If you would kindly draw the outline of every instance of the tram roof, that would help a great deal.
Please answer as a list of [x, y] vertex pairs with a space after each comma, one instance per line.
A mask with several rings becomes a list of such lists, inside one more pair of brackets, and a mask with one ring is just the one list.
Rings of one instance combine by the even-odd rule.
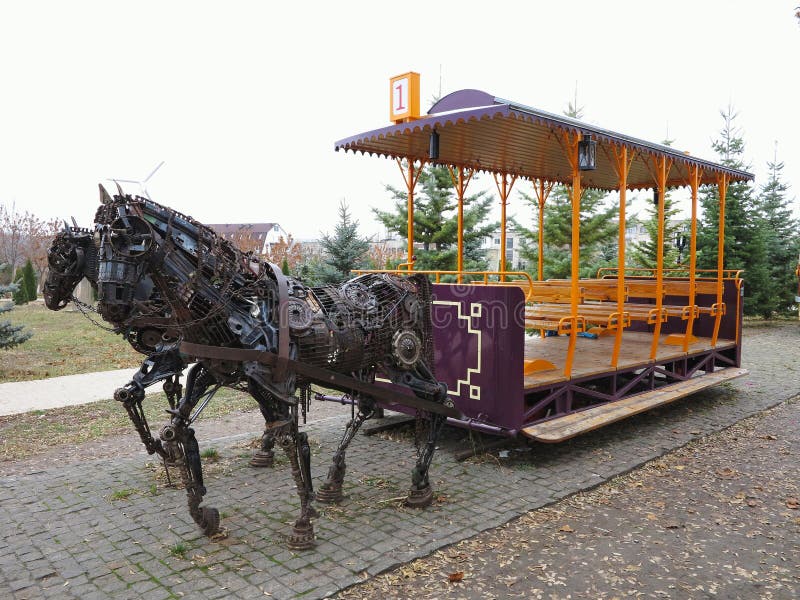
[[626, 147], [634, 152], [627, 180], [629, 189], [644, 189], [656, 186], [650, 158], [665, 156], [673, 161], [667, 180], [668, 188], [688, 185], [689, 167], [700, 167], [700, 184], [716, 184], [718, 174], [728, 175], [730, 181], [753, 180], [752, 174], [695, 157], [664, 145], [646, 141], [608, 130], [564, 116], [558, 115], [499, 98], [480, 90], [466, 89], [449, 94], [434, 104], [427, 115], [415, 120], [370, 131], [337, 141], [334, 148], [389, 157], [427, 161], [430, 133], [434, 129], [440, 134], [438, 163], [471, 168], [480, 171], [511, 174], [527, 178], [569, 184], [572, 180], [572, 171], [560, 138], [562, 132], [589, 134], [597, 141], [596, 170], [581, 172], [582, 186], [606, 190], [619, 189], [619, 180], [613, 165], [611, 147], [615, 145]]

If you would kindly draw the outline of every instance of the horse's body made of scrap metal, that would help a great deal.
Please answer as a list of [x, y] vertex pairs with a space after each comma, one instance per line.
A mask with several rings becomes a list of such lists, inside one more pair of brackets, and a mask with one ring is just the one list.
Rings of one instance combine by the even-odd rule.
[[[125, 407], [149, 454], [159, 454], [167, 465], [177, 466], [188, 495], [189, 513], [207, 536], [220, 532], [218, 510], [201, 505], [205, 493], [199, 448], [192, 424], [220, 386], [245, 390], [256, 400], [266, 422], [261, 447], [250, 462], [255, 466], [272, 466], [274, 444], [279, 444], [288, 455], [301, 503], [301, 512], [287, 541], [292, 549], [305, 549], [314, 544], [310, 450], [307, 435], [299, 430], [299, 418], [308, 409], [311, 383], [350, 393], [358, 405], [358, 413], [348, 424], [317, 499], [336, 503], [342, 496], [346, 448], [361, 424], [374, 413], [377, 401], [400, 403], [431, 419], [428, 438], [420, 449], [407, 502], [415, 507], [429, 504], [433, 494], [427, 474], [444, 417], [458, 414], [447, 400], [446, 387], [434, 378], [430, 307], [430, 285], [425, 276], [363, 275], [338, 286], [311, 288], [281, 273], [280, 269], [240, 250], [207, 227], [182, 214], [144, 198], [120, 194], [111, 197], [101, 185], [101, 199], [93, 230], [67, 226], [55, 239], [49, 252], [49, 271], [44, 294], [48, 309], [59, 310], [73, 300], [73, 290], [84, 276], [97, 288], [97, 312], [121, 335], [147, 357], [136, 375], [113, 395]], [[156, 437], [152, 434], [142, 409], [145, 388], [162, 381], [172, 415]], [[375, 384], [376, 371], [413, 393]], [[188, 366], [185, 386], [179, 380]]]

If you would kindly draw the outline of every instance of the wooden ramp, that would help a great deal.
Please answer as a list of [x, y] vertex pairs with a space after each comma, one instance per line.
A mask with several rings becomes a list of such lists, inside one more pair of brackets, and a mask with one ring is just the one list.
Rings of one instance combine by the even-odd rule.
[[645, 392], [616, 401], [607, 403], [585, 410], [523, 428], [522, 433], [535, 440], [547, 443], [561, 442], [631, 416], [671, 402], [701, 390], [744, 375], [748, 373], [746, 369], [732, 367], [670, 385], [661, 389]]

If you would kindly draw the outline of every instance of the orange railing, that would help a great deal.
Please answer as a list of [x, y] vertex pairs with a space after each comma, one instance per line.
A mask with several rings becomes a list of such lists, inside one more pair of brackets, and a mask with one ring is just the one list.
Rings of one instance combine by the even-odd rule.
[[[637, 277], [641, 276], [650, 277], [655, 277], [656, 269], [652, 268], [632, 267], [625, 267], [625, 277], [630, 276]], [[689, 277], [689, 268], [667, 268], [662, 270], [666, 277]], [[598, 269], [597, 276], [599, 278], [618, 275], [619, 267], [603, 267]], [[723, 279], [741, 279], [742, 269], [723, 269]], [[703, 278], [713, 279], [717, 279], [718, 269], [697, 269], [694, 271], [698, 274], [704, 273], [710, 274]]]
[[[422, 274], [432, 276], [435, 283], [442, 283], [442, 277], [451, 276], [459, 278], [468, 277], [478, 277], [478, 280], [466, 281], [460, 283], [471, 285], [506, 285], [527, 284], [526, 295], [526, 301], [532, 292], [533, 280], [529, 273], [522, 271], [468, 271], [446, 270], [407, 270], [399, 267], [408, 267], [408, 262], [400, 265], [395, 269], [360, 269], [351, 271], [358, 275], [370, 273], [388, 273], [400, 275]], [[490, 279], [494, 277], [501, 278], [517, 277], [516, 281], [505, 281]], [[458, 282], [443, 282], [454, 285]]]

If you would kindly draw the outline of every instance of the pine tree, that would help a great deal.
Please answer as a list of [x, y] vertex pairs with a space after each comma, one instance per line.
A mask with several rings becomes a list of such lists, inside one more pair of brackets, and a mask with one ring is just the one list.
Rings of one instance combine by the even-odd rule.
[[[647, 218], [643, 223], [649, 239], [633, 244], [630, 256], [627, 261], [632, 267], [639, 267], [649, 269], [656, 269], [658, 262], [658, 251], [659, 205], [654, 202], [646, 210]], [[665, 269], [679, 267], [680, 251], [678, 244], [678, 237], [685, 224], [675, 219], [680, 211], [675, 205], [674, 201], [669, 191], [663, 194], [659, 193], [659, 200], [664, 202], [663, 265]], [[672, 147], [674, 140], [666, 139], [661, 144]]]
[[[598, 268], [615, 264], [616, 260], [609, 261], [609, 257], [615, 256], [617, 225], [614, 220], [618, 214], [618, 209], [615, 205], [604, 206], [608, 193], [598, 190], [586, 188], [581, 190], [580, 207], [580, 262], [579, 277], [595, 277]], [[546, 200], [544, 208], [544, 279], [571, 277], [572, 225], [572, 187], [565, 185], [556, 185]], [[522, 237], [521, 256], [535, 266], [538, 260], [538, 228], [528, 229], [515, 221], [515, 227]], [[569, 103], [564, 113], [567, 117], [582, 119], [583, 109], [577, 106], [577, 101]], [[520, 192], [521, 198], [538, 212], [538, 201], [528, 193]]]
[[[750, 315], [759, 314], [769, 292], [770, 281], [766, 253], [766, 225], [755, 206], [751, 184], [746, 181], [736, 181], [729, 184], [726, 192], [724, 250], [724, 269], [742, 269], [745, 282], [744, 313]], [[700, 202], [703, 209], [701, 221], [697, 234], [697, 263], [699, 268], [716, 269], [719, 231], [719, 192], [717, 186], [704, 186], [700, 194]], [[726, 111], [719, 111], [724, 121], [720, 137], [711, 144], [719, 156], [721, 165], [736, 169], [743, 169], [744, 140], [735, 125], [736, 114], [730, 105]]]
[[[657, 269], [658, 230], [659, 207], [652, 205], [646, 209], [647, 219], [642, 221], [649, 238], [632, 245], [630, 257], [627, 262], [633, 267], [640, 267], [650, 269]], [[680, 213], [669, 193], [663, 194], [664, 212], [663, 265], [665, 269], [678, 267], [679, 251], [677, 244], [677, 237], [684, 224], [674, 218]]]
[[12, 291], [12, 299], [15, 305], [25, 305], [28, 301], [27, 290], [23, 282], [23, 272], [21, 268], [17, 268], [13, 282], [14, 288]]
[[[414, 200], [414, 241], [422, 244], [422, 249], [416, 253], [417, 260], [414, 267], [420, 270], [455, 270], [457, 265], [457, 201], [448, 167], [439, 165], [426, 165], [420, 173]], [[486, 268], [486, 261], [481, 248], [482, 243], [497, 227], [497, 223], [486, 223], [486, 218], [490, 210], [492, 198], [486, 191], [464, 197], [463, 205], [464, 265], [465, 270], [481, 270]], [[407, 192], [386, 185], [395, 202], [394, 211], [383, 211], [374, 208], [373, 212], [377, 218], [389, 231], [407, 239], [408, 227]]]
[[777, 154], [773, 162], [768, 162], [769, 178], [762, 188], [756, 200], [756, 206], [764, 225], [763, 231], [765, 237], [767, 268], [770, 285], [768, 290], [761, 294], [760, 313], [767, 318], [774, 312], [785, 311], [793, 304], [796, 287], [796, 279], [794, 271], [800, 243], [798, 235], [798, 221], [793, 217], [790, 201], [786, 194], [788, 187], [782, 180], [783, 163], [777, 161]]
[[342, 201], [339, 208], [339, 221], [335, 227], [333, 235], [324, 234], [321, 239], [321, 243], [326, 255], [323, 266], [316, 275], [315, 279], [322, 283], [338, 283], [350, 277], [352, 270], [361, 266], [369, 249], [369, 240], [359, 236], [358, 231], [359, 222], [352, 220], [346, 203]]
[[35, 301], [37, 297], [37, 280], [33, 265], [30, 259], [28, 259], [25, 264], [22, 270], [22, 285], [24, 285], [26, 297], [28, 301]]
[[[0, 320], [0, 349], [9, 349], [21, 344], [31, 337], [32, 333], [23, 331], [24, 327], [21, 325], [12, 325], [8, 320]], [[1, 299], [8, 293], [13, 293], [17, 288], [16, 284], [12, 284], [6, 285], [0, 284], [0, 314], [7, 313], [13, 309], [14, 303], [5, 302]], [[4, 265], [0, 265], [1, 271]]]

